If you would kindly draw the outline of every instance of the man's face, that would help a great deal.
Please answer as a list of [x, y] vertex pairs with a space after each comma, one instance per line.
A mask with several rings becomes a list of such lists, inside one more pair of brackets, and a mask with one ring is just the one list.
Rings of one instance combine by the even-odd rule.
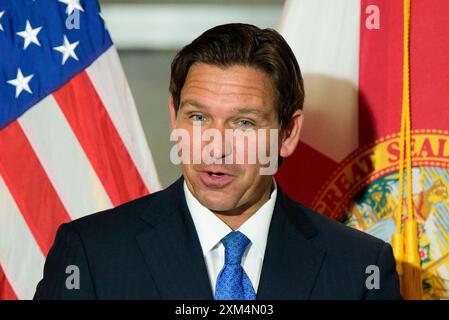
[[[191, 138], [189, 147], [192, 151], [195, 126], [201, 125], [201, 132], [211, 128], [219, 131], [223, 137], [219, 144], [211, 142], [214, 158], [223, 158], [223, 164], [205, 164], [203, 160], [199, 165], [192, 162], [193, 150], [190, 163], [182, 163], [182, 169], [184, 177], [189, 189], [202, 205], [214, 211], [231, 211], [248, 208], [258, 203], [260, 199], [269, 194], [272, 181], [272, 175], [260, 175], [261, 164], [256, 156], [256, 163], [248, 164], [248, 141], [239, 147], [234, 138], [226, 139], [225, 134], [225, 129], [249, 131], [253, 128], [257, 134], [258, 129], [278, 129], [279, 125], [275, 103], [275, 93], [268, 75], [256, 68], [239, 65], [223, 68], [206, 64], [194, 64], [189, 70], [186, 80], [181, 93], [180, 106], [176, 116], [171, 102], [172, 129], [183, 129], [189, 132]], [[236, 154], [238, 148], [245, 153], [245, 163], [237, 163]], [[274, 152], [277, 160], [278, 150], [269, 150], [269, 134], [266, 133], [267, 140], [264, 144], [267, 153]], [[200, 142], [202, 151], [206, 144], [210, 144], [210, 140]], [[232, 164], [225, 164], [225, 158], [232, 159]], [[260, 139], [256, 137], [256, 144], [258, 148], [261, 144]]]

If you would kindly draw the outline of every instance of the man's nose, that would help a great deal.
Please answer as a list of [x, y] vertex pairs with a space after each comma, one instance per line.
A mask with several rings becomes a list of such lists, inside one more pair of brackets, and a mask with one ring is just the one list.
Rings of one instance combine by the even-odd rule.
[[206, 144], [211, 143], [209, 147], [213, 156], [217, 159], [222, 159], [227, 157], [232, 156], [232, 145], [233, 147], [232, 138], [232, 132], [228, 131], [233, 129], [227, 128], [223, 125], [215, 125], [214, 128], [208, 128], [216, 131], [213, 134], [213, 139], [210, 139]]

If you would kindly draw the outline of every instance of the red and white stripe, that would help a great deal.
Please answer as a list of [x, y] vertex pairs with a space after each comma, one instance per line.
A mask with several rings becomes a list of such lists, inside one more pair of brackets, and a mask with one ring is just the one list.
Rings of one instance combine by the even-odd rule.
[[110, 208], [161, 189], [150, 151], [147, 144], [130, 91], [115, 48], [111, 47], [88, 68], [74, 77], [70, 81], [34, 106], [18, 119], [0, 131], [0, 229], [0, 299], [29, 299], [33, 296], [37, 282], [41, 279], [45, 258], [53, 242], [56, 231], [60, 224], [98, 211]]
[[359, 129], [360, 110], [359, 105], [359, 74], [361, 3], [356, 0], [288, 0], [285, 4], [279, 30], [289, 44], [297, 58], [303, 75], [306, 95], [304, 109], [305, 122], [301, 134], [299, 146], [291, 157], [286, 158], [276, 178], [292, 198], [310, 206], [317, 192], [343, 159], [359, 147], [360, 134]]
[[[307, 0], [305, 1], [286, 1], [280, 27], [280, 31], [290, 45], [298, 60], [304, 79], [306, 96], [304, 109], [305, 119], [304, 129], [301, 133], [301, 140], [329, 159], [339, 162], [358, 147], [358, 100], [359, 54], [360, 16], [361, 5], [359, 0]], [[331, 131], [333, 139], [328, 139]]]

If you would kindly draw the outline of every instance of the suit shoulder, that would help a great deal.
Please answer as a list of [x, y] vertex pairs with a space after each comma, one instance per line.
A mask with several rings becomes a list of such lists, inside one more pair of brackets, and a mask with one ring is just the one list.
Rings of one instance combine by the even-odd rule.
[[69, 227], [73, 228], [80, 233], [83, 233], [91, 231], [95, 233], [107, 229], [114, 229], [118, 228], [121, 230], [126, 230], [139, 222], [141, 214], [145, 211], [151, 211], [151, 206], [161, 198], [163, 191], [159, 191], [154, 193], [141, 197], [125, 203], [113, 208], [94, 213], [72, 221], [68, 223]]
[[371, 249], [380, 250], [385, 245], [384, 241], [380, 239], [361, 231], [348, 226], [341, 222], [332, 219], [292, 200], [289, 201], [296, 207], [296, 210], [300, 210], [313, 225], [321, 238], [331, 246], [337, 246], [345, 250], [345, 251]]

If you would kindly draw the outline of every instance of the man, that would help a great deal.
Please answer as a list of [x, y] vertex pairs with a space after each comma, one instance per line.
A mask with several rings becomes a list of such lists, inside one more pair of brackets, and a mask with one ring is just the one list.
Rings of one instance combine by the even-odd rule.
[[[400, 299], [398, 279], [391, 247], [385, 242], [331, 220], [289, 199], [273, 177], [275, 170], [262, 171], [272, 164], [261, 161], [249, 162], [251, 145], [282, 159], [292, 154], [297, 146], [303, 119], [304, 86], [299, 67], [290, 47], [276, 31], [243, 24], [227, 24], [210, 29], [180, 51], [172, 63], [169, 106], [172, 130], [187, 132], [194, 140], [178, 144], [183, 177], [164, 190], [101, 213], [95, 214], [61, 226], [45, 264], [44, 277], [37, 287], [35, 299], [305, 299]], [[251, 142], [247, 134], [239, 145], [236, 136], [225, 135], [229, 132], [263, 132]], [[66, 272], [68, 265], [79, 271], [79, 285], [70, 286]], [[221, 136], [211, 139], [195, 138], [195, 130], [219, 132]], [[200, 161], [194, 161], [197, 146], [208, 151], [200, 154]], [[245, 161], [237, 161], [239, 151], [243, 153]], [[274, 138], [268, 131], [277, 133]]]

